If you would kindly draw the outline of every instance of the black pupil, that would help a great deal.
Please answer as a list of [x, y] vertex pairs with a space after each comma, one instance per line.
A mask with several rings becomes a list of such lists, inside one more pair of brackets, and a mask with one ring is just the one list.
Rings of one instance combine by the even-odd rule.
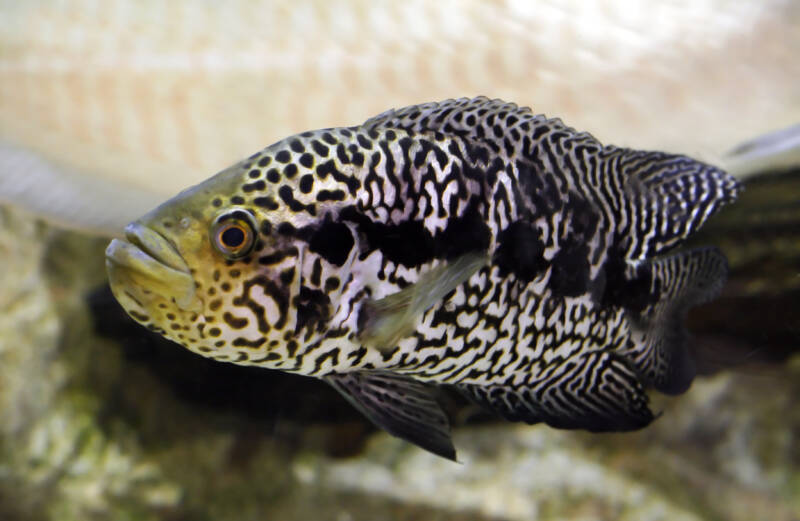
[[224, 245], [230, 248], [236, 248], [241, 246], [245, 241], [245, 234], [243, 230], [239, 227], [230, 227], [225, 230], [221, 235], [221, 240]]

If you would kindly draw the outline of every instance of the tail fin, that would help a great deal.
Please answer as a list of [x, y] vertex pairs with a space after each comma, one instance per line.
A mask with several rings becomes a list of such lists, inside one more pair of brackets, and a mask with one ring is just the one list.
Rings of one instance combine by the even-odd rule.
[[650, 279], [650, 301], [633, 321], [632, 344], [624, 355], [638, 370], [647, 383], [665, 394], [679, 394], [688, 389], [695, 375], [696, 369], [688, 347], [688, 333], [683, 325], [689, 308], [708, 301], [721, 291], [727, 276], [727, 261], [720, 251], [712, 247], [696, 249], [649, 261], [636, 268], [636, 278]]

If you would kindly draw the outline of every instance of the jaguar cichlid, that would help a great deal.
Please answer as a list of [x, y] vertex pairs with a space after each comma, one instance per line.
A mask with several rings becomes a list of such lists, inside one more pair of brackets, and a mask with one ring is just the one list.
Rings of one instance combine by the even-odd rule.
[[455, 459], [447, 418], [435, 399], [435, 384], [449, 384], [508, 420], [598, 431], [638, 429], [653, 421], [646, 391], [651, 388], [670, 395], [686, 391], [695, 374], [682, 322], [689, 307], [712, 298], [723, 285], [728, 267], [724, 256], [712, 247], [671, 252], [740, 191], [738, 183], [724, 171], [684, 156], [605, 146], [589, 135], [510, 103], [481, 97], [423, 104], [386, 112], [358, 126], [306, 132], [284, 139], [174, 197], [126, 228], [126, 239], [113, 239], [106, 252], [111, 288], [122, 306], [136, 321], [195, 352], [214, 359], [293, 372], [325, 379], [381, 428], [442, 456]]

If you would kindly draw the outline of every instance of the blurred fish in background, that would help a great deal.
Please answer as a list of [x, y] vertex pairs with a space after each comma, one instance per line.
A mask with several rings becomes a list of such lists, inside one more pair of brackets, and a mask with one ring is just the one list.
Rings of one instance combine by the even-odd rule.
[[[511, 100], [590, 132], [606, 143], [686, 154], [714, 163], [739, 143], [800, 121], [800, 4], [788, 0], [639, 2], [633, 1], [544, 1], [266, 2], [124, 1], [18, 2], [0, 1], [0, 158], [0, 199], [30, 208], [60, 224], [112, 234], [147, 209], [253, 151], [293, 133], [316, 128], [351, 125], [390, 108], [434, 100], [482, 94]], [[75, 187], [41, 204], [47, 190], [66, 185]], [[123, 205], [108, 193], [130, 194], [131, 204]]]

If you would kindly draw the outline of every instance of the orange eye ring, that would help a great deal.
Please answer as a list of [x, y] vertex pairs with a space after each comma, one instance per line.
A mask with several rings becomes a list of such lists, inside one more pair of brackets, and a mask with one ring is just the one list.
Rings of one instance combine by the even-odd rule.
[[220, 215], [216, 218], [211, 231], [212, 244], [227, 258], [232, 260], [241, 258], [247, 255], [252, 251], [256, 241], [255, 225], [250, 214], [242, 210], [235, 210]]

